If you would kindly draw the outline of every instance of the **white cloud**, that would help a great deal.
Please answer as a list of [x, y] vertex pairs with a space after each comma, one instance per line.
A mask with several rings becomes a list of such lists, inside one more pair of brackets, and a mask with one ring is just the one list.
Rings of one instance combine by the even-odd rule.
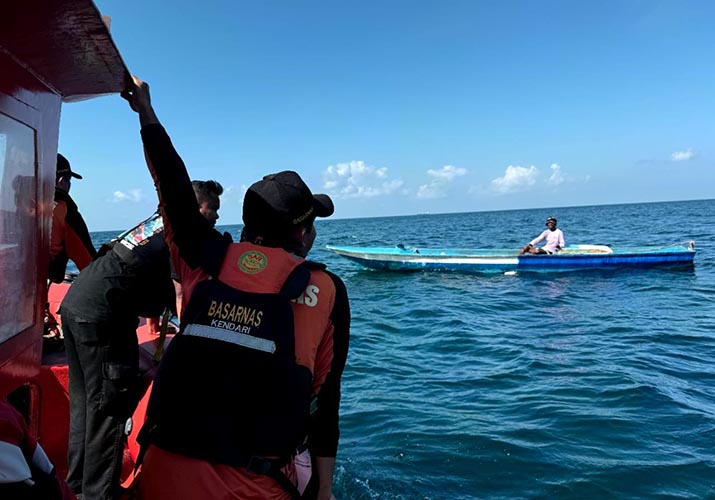
[[419, 186], [416, 197], [425, 199], [440, 198], [447, 196], [447, 190], [457, 177], [465, 176], [468, 171], [464, 168], [447, 165], [438, 170], [429, 169], [427, 173], [432, 177], [430, 183]]
[[220, 197], [222, 203], [231, 202], [235, 200], [241, 202], [243, 201], [246, 192], [249, 186], [242, 184], [237, 187], [233, 185], [224, 188], [223, 194]]
[[671, 160], [675, 162], [687, 161], [695, 157], [698, 154], [690, 148], [680, 151], [673, 152], [671, 155]]
[[348, 163], [341, 163], [329, 166], [323, 174], [324, 182], [324, 189], [336, 197], [359, 198], [367, 198], [390, 194], [400, 189], [404, 183], [401, 179], [390, 179], [387, 167], [376, 167], [367, 165], [362, 161], [352, 161]]
[[566, 179], [561, 172], [561, 168], [559, 164], [554, 163], [550, 166], [552, 173], [548, 180], [548, 183], [553, 186], [557, 186], [563, 183]]
[[124, 202], [128, 202], [135, 203], [140, 202], [143, 198], [143, 194], [141, 189], [132, 189], [128, 191], [130, 192], [125, 192], [117, 190], [112, 195], [111, 202], [115, 203]]
[[524, 190], [534, 186], [536, 184], [538, 176], [538, 170], [535, 166], [525, 167], [509, 165], [506, 169], [504, 176], [491, 180], [491, 186], [492, 190], [501, 194]]

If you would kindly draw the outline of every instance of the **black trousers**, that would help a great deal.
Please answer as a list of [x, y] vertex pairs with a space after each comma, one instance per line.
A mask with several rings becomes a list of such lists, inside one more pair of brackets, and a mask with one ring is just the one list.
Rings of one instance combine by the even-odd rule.
[[118, 498], [123, 452], [126, 441], [125, 425], [138, 403], [140, 386], [138, 362], [137, 318], [128, 318], [124, 321], [106, 323], [90, 322], [76, 316], [70, 311], [62, 310], [61, 317], [69, 368], [70, 424], [68, 456], [68, 485], [75, 494], [82, 494], [86, 500], [113, 500]]

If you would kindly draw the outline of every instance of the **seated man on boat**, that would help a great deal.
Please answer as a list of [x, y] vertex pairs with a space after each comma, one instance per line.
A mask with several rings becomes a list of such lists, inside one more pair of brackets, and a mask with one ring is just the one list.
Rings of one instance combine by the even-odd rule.
[[306, 445], [311, 455], [313, 475], [307, 489], [313, 493], [302, 498], [333, 499], [332, 484], [339, 433], [338, 416], [341, 377], [348, 351], [350, 314], [346, 288], [341, 279], [326, 270], [324, 265], [304, 260], [315, 240], [315, 218], [332, 216], [334, 208], [328, 195], [314, 195], [296, 172], [286, 171], [264, 177], [246, 191], [243, 208], [244, 231], [238, 244], [227, 233], [221, 234], [199, 215], [185, 166], [153, 110], [147, 85], [135, 78], [135, 87], [124, 95], [138, 114], [147, 161], [158, 191], [168, 239], [177, 246], [186, 266], [179, 266], [186, 303], [179, 332], [169, 346], [158, 369], [148, 407], [147, 420], [138, 437], [144, 454], [139, 490], [142, 499], [200, 499], [283, 500], [301, 498], [294, 455]]
[[[550, 217], [546, 219], [547, 229], [520, 250], [519, 254], [521, 255], [526, 253], [535, 254], [553, 254], [562, 250], [565, 246], [563, 232], [557, 228], [557, 219], [554, 217]], [[547, 242], [541, 247], [536, 247], [534, 246], [543, 241]]]

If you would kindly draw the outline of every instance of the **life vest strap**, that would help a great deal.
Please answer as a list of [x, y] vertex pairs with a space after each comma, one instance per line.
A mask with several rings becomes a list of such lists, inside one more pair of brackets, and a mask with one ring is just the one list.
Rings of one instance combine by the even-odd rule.
[[267, 476], [275, 480], [284, 490], [290, 494], [292, 500], [299, 500], [302, 496], [297, 488], [283, 472], [280, 468], [287, 464], [287, 460], [271, 460], [256, 456], [250, 456], [245, 464], [236, 463], [234, 466], [244, 467], [251, 472]]

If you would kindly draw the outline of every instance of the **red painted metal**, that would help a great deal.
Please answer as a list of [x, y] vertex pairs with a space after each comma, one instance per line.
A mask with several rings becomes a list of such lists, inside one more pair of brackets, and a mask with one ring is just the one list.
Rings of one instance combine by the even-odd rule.
[[[9, 225], [0, 217], [0, 245], [4, 229], [29, 237], [33, 246], [24, 256], [24, 265], [16, 272], [3, 273], [3, 253], [10, 245], [0, 246], [0, 301], [12, 290], [23, 289], [22, 285], [29, 283], [30, 323], [0, 338], [0, 399], [21, 386], [27, 387], [30, 428], [60, 472], [66, 472], [67, 435], [69, 424], [68, 372], [66, 358], [61, 355], [41, 358], [44, 306], [48, 291], [45, 277], [48, 264], [49, 241], [53, 199], [60, 110], [61, 103], [104, 94], [121, 92], [130, 80], [130, 76], [94, 4], [89, 0], [16, 0], [3, 3], [0, 15], [0, 117], [15, 121], [34, 132], [34, 156], [29, 171], [29, 193], [35, 195], [30, 206], [35, 215], [22, 222], [17, 217]], [[138, 450], [136, 436], [144, 419], [151, 381], [156, 368], [153, 359], [157, 338], [143, 325], [137, 330], [140, 346], [140, 364], [148, 387], [133, 417], [134, 425], [126, 450], [122, 478], [123, 486], [129, 487], [133, 480], [131, 473]], [[12, 158], [0, 158], [0, 215], [6, 202], [14, 195], [11, 178], [5, 178], [5, 173], [17, 168]], [[53, 285], [50, 292], [51, 311], [55, 311], [69, 285]], [[299, 468], [304, 483], [309, 474], [309, 465], [305, 460]], [[14, 202], [8, 211], [15, 214], [21, 204]], [[0, 310], [0, 323], [7, 317]]]
[[[23, 298], [33, 310], [30, 324], [15, 332], [0, 345], [0, 397], [36, 374], [40, 363], [42, 332], [42, 317], [46, 288], [45, 271], [48, 261], [48, 250], [54, 188], [54, 168], [57, 145], [61, 98], [37, 80], [25, 67], [4, 53], [0, 51], [0, 72], [3, 76], [0, 85], [0, 113], [5, 114], [4, 121], [14, 123], [34, 133], [34, 156], [31, 169], [17, 165], [9, 153], [3, 160], [3, 175], [0, 182], [3, 211], [3, 234], [15, 233], [15, 238], [4, 239], [4, 250], [0, 251], [0, 271], [4, 271], [2, 277], [3, 283], [0, 294], [10, 294], [19, 290], [29, 291], [31, 295]], [[14, 183], [19, 172], [27, 185], [22, 201], [28, 205], [21, 207], [15, 197]], [[12, 310], [0, 311], [5, 324], [17, 312]], [[28, 243], [29, 248], [11, 247], [20, 239]], [[34, 212], [34, 216], [22, 217], [18, 216], [26, 209]], [[8, 297], [6, 302], [16, 304], [18, 297]], [[16, 263], [22, 263], [22, 267], [17, 270]]]
[[129, 80], [130, 76], [114, 43], [108, 33], [107, 28], [96, 7], [90, 0], [23, 0], [3, 3], [0, 19], [0, 47], [18, 61], [27, 67], [43, 82], [61, 96], [65, 102], [104, 94], [121, 92]]
[[[34, 135], [34, 169], [18, 166], [16, 160], [8, 154], [0, 164], [0, 208], [3, 212], [2, 231], [16, 235], [12, 242], [0, 242], [0, 265], [12, 263], [13, 272], [3, 273], [0, 295], [23, 289], [23, 306], [32, 308], [30, 321], [18, 322], [17, 330], [0, 336], [0, 397], [23, 384], [40, 371], [43, 308], [47, 291], [45, 276], [47, 267], [56, 156], [61, 103], [123, 90], [130, 76], [94, 4], [89, 0], [24, 0], [3, 3], [0, 24], [0, 109], [7, 123], [18, 123], [30, 128]], [[22, 171], [28, 208], [35, 216], [23, 218], [17, 215], [21, 208], [14, 198], [13, 181], [18, 170]], [[22, 256], [17, 255], [19, 237], [28, 242]]]
[[[55, 170], [61, 103], [122, 91], [130, 80], [130, 75], [97, 9], [91, 0], [22, 0], [3, 3], [0, 15], [0, 152], [0, 234], [0, 306], [9, 306], [0, 311], [0, 399], [21, 387], [26, 387], [24, 404], [31, 430], [62, 474], [66, 471], [67, 435], [69, 424], [68, 372], [66, 358], [62, 354], [42, 357], [42, 343], [44, 308], [48, 293], [46, 281], [55, 178]], [[124, 478], [127, 486], [132, 480], [129, 474], [138, 450], [135, 441], [135, 430], [126, 453]], [[152, 338], [141, 338], [151, 352], [142, 354], [142, 361], [147, 371], [147, 386], [153, 374], [152, 355]], [[53, 286], [51, 300], [53, 312], [67, 289], [67, 285]], [[143, 421], [147, 401], [142, 401], [135, 417], [138, 428]]]

